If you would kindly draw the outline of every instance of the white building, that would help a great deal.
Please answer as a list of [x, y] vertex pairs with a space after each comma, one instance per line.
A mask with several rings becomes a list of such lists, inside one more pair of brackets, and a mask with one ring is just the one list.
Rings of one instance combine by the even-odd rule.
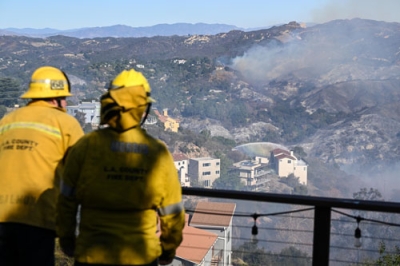
[[179, 179], [182, 187], [183, 186], [189, 187], [190, 185], [190, 180], [188, 174], [188, 170], [189, 160], [187, 156], [183, 154], [179, 153], [180, 154], [172, 154], [174, 161], [175, 166], [178, 172]]
[[270, 161], [272, 166], [280, 177], [286, 177], [291, 174], [299, 178], [299, 182], [304, 185], [307, 185], [307, 170], [308, 166], [306, 162], [294, 156], [293, 151], [289, 151], [281, 149], [276, 149], [271, 152], [271, 156]]
[[203, 157], [201, 158], [191, 158], [189, 161], [189, 166], [188, 173], [191, 180], [197, 180], [198, 184], [202, 185], [207, 188], [211, 188], [213, 183], [216, 179], [220, 177], [220, 159], [216, 159], [209, 157]]
[[[190, 226], [205, 230], [218, 235], [217, 240], [212, 249], [212, 253], [211, 255], [212, 259], [208, 265], [214, 265], [227, 266], [232, 265], [232, 234], [233, 236], [232, 222], [236, 207], [236, 203], [210, 202], [199, 202], [197, 205], [194, 213], [189, 224]], [[206, 265], [205, 263], [200, 265]]]
[[85, 123], [87, 124], [91, 124], [93, 128], [94, 127], [98, 127], [100, 123], [100, 102], [98, 102], [93, 100], [90, 102], [83, 102], [78, 105], [74, 106], [67, 106], [67, 113], [75, 117], [78, 112], [84, 113], [85, 117]]
[[233, 164], [233, 169], [231, 169], [231, 171], [237, 173], [240, 179], [241, 183], [247, 186], [254, 186], [258, 184], [258, 182], [257, 182], [260, 177], [264, 176], [269, 172], [266, 170], [266, 166], [268, 162], [267, 158], [260, 157], [256, 157], [256, 159], [254, 160], [246, 160], [238, 162]]

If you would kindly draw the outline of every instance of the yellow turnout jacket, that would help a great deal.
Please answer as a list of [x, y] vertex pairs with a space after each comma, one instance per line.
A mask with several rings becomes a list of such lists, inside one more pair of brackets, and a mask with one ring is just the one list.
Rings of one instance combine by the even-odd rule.
[[[176, 249], [182, 241], [182, 230], [184, 226], [184, 210], [182, 204], [181, 189], [173, 159], [166, 146], [161, 142], [152, 137], [139, 127], [119, 133], [111, 128], [100, 129], [92, 132], [81, 138], [68, 154], [63, 175], [62, 185], [57, 214], [58, 234], [61, 240], [74, 241], [76, 233], [76, 215], [80, 204], [80, 214], [79, 231], [75, 241], [75, 259], [82, 263], [123, 265], [124, 264], [147, 264], [160, 257], [166, 259], [174, 257]], [[157, 236], [157, 227], [161, 232]], [[157, 226], [158, 218], [161, 223]]]
[[55, 230], [55, 208], [59, 189], [58, 187], [59, 181], [56, 177], [56, 169], [61, 166], [62, 159], [68, 148], [74, 144], [84, 134], [76, 119], [65, 113], [65, 110], [53, 106], [44, 101], [30, 102], [27, 106], [18, 109], [5, 116], [0, 122], [0, 167], [1, 171], [0, 182], [0, 222], [16, 222], [48, 229]]

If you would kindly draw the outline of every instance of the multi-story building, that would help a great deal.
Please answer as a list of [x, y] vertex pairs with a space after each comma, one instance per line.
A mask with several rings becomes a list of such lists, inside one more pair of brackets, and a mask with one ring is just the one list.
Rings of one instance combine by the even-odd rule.
[[294, 156], [293, 151], [289, 151], [281, 149], [274, 149], [271, 153], [270, 161], [271, 165], [275, 170], [277, 174], [281, 177], [286, 177], [291, 174], [299, 178], [299, 182], [304, 185], [307, 185], [307, 169], [308, 165], [304, 160], [298, 159]]
[[98, 102], [93, 100], [90, 102], [82, 102], [78, 105], [74, 106], [67, 106], [67, 113], [73, 116], [76, 116], [78, 112], [80, 112], [84, 114], [85, 122], [85, 124], [90, 124], [95, 128], [99, 126], [100, 122], [100, 102]]
[[214, 247], [216, 244], [218, 239], [218, 235], [214, 233], [194, 227], [189, 225], [189, 216], [190, 215], [186, 214], [186, 222], [185, 226], [183, 230], [183, 240], [179, 247], [177, 248], [175, 257], [172, 263], [173, 266], [213, 266], [213, 257]]
[[188, 174], [188, 170], [189, 160], [187, 156], [181, 153], [177, 154], [176, 153], [172, 154], [174, 161], [175, 166], [178, 172], [179, 179], [182, 187], [183, 186], [189, 187], [190, 185], [190, 180]]
[[211, 188], [215, 180], [220, 177], [220, 159], [216, 159], [209, 157], [204, 157], [200, 158], [190, 158], [189, 163], [188, 173], [191, 181], [194, 180], [199, 184], [207, 188]]
[[232, 222], [236, 207], [236, 203], [212, 202], [199, 202], [196, 207], [193, 215], [190, 221], [189, 225], [196, 228], [208, 231], [211, 233], [218, 235], [217, 240], [212, 249], [212, 258], [211, 265], [227, 266], [231, 265], [232, 247]]
[[247, 186], [256, 186], [259, 179], [259, 177], [265, 176], [268, 172], [267, 169], [267, 165], [268, 159], [264, 161], [262, 157], [258, 157], [254, 160], [246, 160], [238, 162], [233, 164], [233, 167], [230, 172], [235, 173], [239, 176], [241, 183]]

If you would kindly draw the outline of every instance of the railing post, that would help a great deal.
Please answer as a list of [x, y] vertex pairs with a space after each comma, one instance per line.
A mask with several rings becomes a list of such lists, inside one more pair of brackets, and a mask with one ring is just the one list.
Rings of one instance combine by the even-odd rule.
[[312, 266], [328, 266], [329, 264], [330, 237], [331, 217], [331, 207], [323, 207], [315, 206], [314, 222], [314, 226], [313, 247], [313, 259]]

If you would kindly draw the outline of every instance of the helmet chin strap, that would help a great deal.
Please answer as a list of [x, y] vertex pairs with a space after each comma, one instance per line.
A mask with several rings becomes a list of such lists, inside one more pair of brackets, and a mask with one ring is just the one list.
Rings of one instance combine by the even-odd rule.
[[61, 104], [61, 99], [60, 98], [56, 98], [56, 101], [59, 108], [63, 108]]
[[150, 111], [151, 105], [151, 104], [150, 102], [147, 106], [145, 114], [140, 124], [141, 127], [145, 122]]

